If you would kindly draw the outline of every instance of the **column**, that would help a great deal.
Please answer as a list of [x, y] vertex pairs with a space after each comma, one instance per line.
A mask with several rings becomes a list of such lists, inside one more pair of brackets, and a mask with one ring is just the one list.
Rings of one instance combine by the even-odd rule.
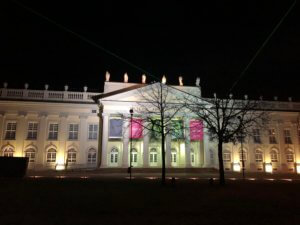
[[148, 130], [144, 129], [143, 132], [143, 166], [144, 168], [148, 168], [149, 166], [149, 139]]
[[166, 146], [165, 149], [165, 153], [166, 167], [171, 167], [171, 135], [168, 134], [165, 139], [166, 144], [164, 145]]
[[26, 113], [24, 112], [20, 112], [18, 118], [19, 118], [17, 123], [16, 140], [16, 150], [15, 148], [16, 153], [15, 156], [22, 156], [24, 155], [23, 152], [26, 129]]
[[125, 168], [129, 167], [129, 158], [128, 160], [129, 154], [128, 150], [129, 144], [129, 133], [130, 125], [129, 121], [125, 120], [124, 123], [123, 129], [124, 133], [123, 138], [123, 154], [122, 163], [122, 167], [126, 167]]
[[300, 144], [298, 130], [298, 123], [293, 122], [292, 125], [291, 133], [292, 137], [293, 144], [294, 148], [293, 151], [294, 149], [294, 159], [295, 163], [300, 162], [297, 160], [300, 160], [299, 149], [300, 151], [299, 146]]
[[87, 127], [87, 122], [88, 116], [84, 115], [80, 115], [79, 118], [80, 118], [79, 129], [79, 148], [78, 157], [77, 159], [79, 164], [87, 164], [87, 153], [86, 151], [88, 146], [87, 145], [87, 136], [88, 132]]
[[38, 149], [36, 155], [36, 163], [35, 163], [37, 167], [42, 166], [43, 166], [44, 162], [46, 163], [45, 157], [46, 159], [45, 141], [46, 141], [48, 137], [47, 136], [47, 114], [45, 113], [41, 113], [39, 116], [38, 132], [37, 147]]
[[[277, 168], [280, 172], [282, 168], [282, 163], [284, 163], [285, 162], [283, 157], [284, 155], [285, 146], [284, 129], [285, 124], [281, 121], [279, 121], [277, 122], [278, 132], [278, 147], [279, 145], [278, 154], [279, 152], [278, 159]], [[274, 170], [274, 165], [273, 168]], [[272, 164], [274, 164], [273, 162]]]
[[[4, 125], [5, 118], [5, 114], [4, 112], [0, 112], [0, 148], [2, 147], [3, 143], [3, 141], [5, 133], [5, 123]], [[1, 152], [0, 153], [1, 156]], [[0, 150], [1, 151], [1, 148]]]
[[109, 128], [108, 130], [109, 122], [109, 116], [103, 113], [102, 115], [103, 121], [103, 125], [102, 148], [101, 165], [101, 167], [107, 167], [107, 148], [108, 138], [108, 134]]
[[56, 162], [59, 164], [65, 164], [67, 159], [67, 150], [66, 142], [68, 139], [68, 123], [67, 119], [68, 115], [66, 114], [61, 114], [60, 116], [60, 120], [58, 130], [58, 145]]
[[186, 168], [190, 168], [191, 166], [191, 156], [190, 158], [191, 154], [190, 149], [191, 149], [190, 138], [190, 131], [189, 118], [185, 118], [184, 121], [185, 125], [184, 125], [186, 133], [185, 131], [185, 166]]
[[203, 137], [203, 141], [199, 141], [199, 158], [198, 156], [200, 167], [210, 167], [211, 162], [210, 157], [210, 149], [208, 143], [210, 143], [209, 140], [209, 134], [206, 127], [203, 131], [204, 132]]

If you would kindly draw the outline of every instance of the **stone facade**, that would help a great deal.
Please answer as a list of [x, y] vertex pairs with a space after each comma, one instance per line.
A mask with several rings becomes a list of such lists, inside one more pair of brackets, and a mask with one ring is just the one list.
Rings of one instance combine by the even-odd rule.
[[[128, 168], [130, 160], [130, 144], [132, 144], [132, 151], [131, 158], [133, 167], [154, 168], [161, 166], [161, 148], [159, 140], [152, 139], [150, 135], [145, 130], [141, 138], [130, 140], [129, 133], [129, 122], [122, 118], [129, 116], [129, 110], [137, 106], [137, 89], [143, 88], [143, 84], [111, 82], [107, 81], [104, 86], [104, 92], [96, 104], [92, 97], [101, 94], [88, 92], [86, 87], [83, 92], [69, 92], [67, 86], [64, 91], [49, 91], [47, 86], [44, 91], [25, 89], [21, 90], [4, 88], [0, 89], [0, 144], [1, 156], [26, 156], [30, 158], [30, 168], [35, 169], [95, 168]], [[244, 158], [246, 171], [262, 172], [268, 170], [283, 172], [297, 172], [297, 163], [300, 162], [300, 141], [298, 121], [299, 119], [300, 103], [288, 101], [288, 102], [271, 101], [265, 103], [275, 110], [271, 112], [271, 124], [267, 130], [258, 130], [256, 137], [246, 139], [241, 152], [241, 144], [224, 144], [224, 165], [226, 170], [239, 170], [241, 165], [241, 158]], [[175, 140], [167, 135], [166, 142], [166, 166], [180, 168], [218, 168], [217, 145], [210, 141], [205, 131], [203, 140], [191, 141], [188, 128], [184, 133], [184, 138]], [[115, 135], [111, 130], [111, 123], [117, 124], [118, 120], [122, 120], [121, 135]], [[197, 87], [177, 86], [175, 87], [185, 92], [194, 92], [201, 89]], [[185, 125], [194, 117], [185, 114], [177, 116]]]

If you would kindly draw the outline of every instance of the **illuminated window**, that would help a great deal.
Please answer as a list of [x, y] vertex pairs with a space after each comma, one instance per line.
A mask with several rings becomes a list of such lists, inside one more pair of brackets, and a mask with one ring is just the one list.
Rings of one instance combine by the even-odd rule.
[[36, 140], [37, 138], [38, 127], [38, 123], [36, 122], [29, 122], [28, 124], [28, 128], [27, 139], [30, 140]]
[[96, 160], [96, 158], [97, 154], [95, 148], [94, 150], [93, 148], [89, 150], [88, 155], [88, 162], [89, 164], [93, 164], [96, 163], [97, 158]]
[[276, 138], [276, 134], [275, 129], [272, 128], [268, 130], [269, 136], [269, 143], [272, 144], [276, 144], [277, 142]]
[[75, 149], [70, 149], [69, 151], [68, 149], [67, 156], [67, 162], [70, 163], [75, 163], [76, 161], [76, 154], [77, 156]]
[[154, 148], [153, 147], [150, 151], [150, 163], [157, 163], [157, 150]]
[[289, 129], [285, 129], [284, 132], [285, 144], [292, 144], [291, 134]]
[[271, 162], [278, 162], [278, 154], [277, 150], [273, 149], [270, 153], [271, 158]]
[[191, 162], [192, 164], [195, 163], [195, 157], [194, 150], [192, 149], [190, 150]]
[[3, 156], [6, 157], [13, 157], [14, 153], [14, 152], [13, 148], [9, 147], [10, 148], [6, 148], [3, 153]]
[[131, 162], [133, 163], [137, 163], [137, 155], [138, 157], [137, 151], [134, 147], [131, 152]]
[[171, 152], [171, 161], [172, 163], [176, 163], [177, 161], [177, 153], [175, 149], [172, 149]]
[[54, 149], [49, 149], [47, 152], [47, 161], [48, 163], [52, 163], [56, 162], [56, 150]]
[[5, 138], [7, 140], [14, 140], [16, 137], [16, 126], [17, 126], [16, 122], [8, 122], [6, 127]]
[[57, 140], [58, 136], [58, 124], [56, 123], [52, 123], [49, 125], [49, 129], [48, 138], [50, 140]]
[[69, 124], [69, 140], [76, 140], [78, 139], [78, 135], [79, 125], [77, 124]]
[[261, 150], [256, 150], [255, 153], [255, 161], [258, 162], [263, 162], [263, 154]]
[[254, 143], [261, 143], [260, 130], [258, 129], [253, 129], [253, 137]]
[[212, 149], [209, 150], [210, 162], [212, 164], [214, 164], [214, 153]]
[[294, 162], [294, 152], [290, 149], [289, 148], [286, 152], [286, 158], [287, 162], [292, 162], [290, 163]]
[[223, 156], [223, 161], [226, 162], [231, 162], [231, 153], [228, 151], [224, 151]]
[[25, 151], [25, 157], [28, 157], [29, 159], [29, 163], [31, 163], [35, 162], [36, 154], [34, 149], [32, 148], [28, 149]]
[[98, 125], [96, 124], [89, 124], [88, 137], [89, 140], [97, 140], [98, 136]]
[[117, 164], [118, 162], [118, 149], [117, 148], [113, 148], [111, 151], [110, 156], [110, 163], [113, 164]]
[[247, 161], [247, 152], [245, 150], [241, 150], [239, 153], [239, 157], [241, 162], [243, 161]]

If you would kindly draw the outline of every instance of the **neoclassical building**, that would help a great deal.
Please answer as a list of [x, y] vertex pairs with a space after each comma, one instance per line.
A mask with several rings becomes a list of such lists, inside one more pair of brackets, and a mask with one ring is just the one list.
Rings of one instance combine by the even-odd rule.
[[[6, 83], [0, 91], [0, 145], [1, 156], [12, 157], [29, 156], [29, 169], [40, 169], [100, 168], [128, 168], [131, 159], [132, 167], [151, 168], [161, 168], [161, 146], [159, 137], [137, 125], [133, 126], [130, 122], [139, 118], [138, 111], [139, 94], [149, 91], [152, 84], [145, 84], [146, 79], [143, 75], [142, 84], [128, 83], [128, 75], [124, 76], [124, 82], [110, 82], [108, 73], [107, 75], [103, 93], [90, 93], [85, 86], [82, 92], [70, 92], [67, 85], [64, 91], [51, 91], [46, 84], [44, 90], [29, 90], [27, 83], [23, 89], [8, 89]], [[229, 143], [224, 145], [224, 169], [239, 171], [241, 166], [241, 160], [244, 160], [246, 170], [256, 172], [300, 172], [300, 135], [299, 120], [300, 104], [289, 99], [286, 103], [277, 100], [264, 102], [272, 109], [271, 116], [271, 121], [267, 130], [253, 129], [254, 135], [245, 142], [242, 150], [240, 144]], [[216, 143], [211, 142], [204, 128], [194, 130], [191, 125], [202, 122], [183, 111], [174, 117], [175, 122], [189, 128], [183, 130], [178, 136], [170, 135], [166, 136], [166, 166], [170, 168], [218, 168], [217, 148]], [[171, 94], [175, 96], [184, 93], [196, 93], [201, 96], [201, 90], [197, 81], [196, 86], [183, 86], [181, 79], [179, 85], [175, 87]], [[130, 109], [133, 109], [133, 120], [127, 120], [130, 116]]]

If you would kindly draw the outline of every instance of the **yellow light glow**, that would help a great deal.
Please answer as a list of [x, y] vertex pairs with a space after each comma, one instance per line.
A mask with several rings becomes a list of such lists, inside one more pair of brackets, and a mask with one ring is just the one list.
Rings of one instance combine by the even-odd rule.
[[270, 163], [266, 163], [265, 166], [265, 172], [270, 173], [274, 172], [273, 171], [272, 164]]
[[56, 164], [55, 170], [56, 169], [58, 171], [64, 170], [65, 169], [65, 165], [63, 164]]
[[241, 167], [239, 163], [233, 163], [233, 171], [238, 172], [242, 171], [241, 170]]
[[297, 163], [296, 168], [297, 174], [300, 174], [300, 163]]
[[64, 164], [64, 156], [62, 155], [58, 155], [57, 158], [57, 164], [62, 165], [60, 164]]

